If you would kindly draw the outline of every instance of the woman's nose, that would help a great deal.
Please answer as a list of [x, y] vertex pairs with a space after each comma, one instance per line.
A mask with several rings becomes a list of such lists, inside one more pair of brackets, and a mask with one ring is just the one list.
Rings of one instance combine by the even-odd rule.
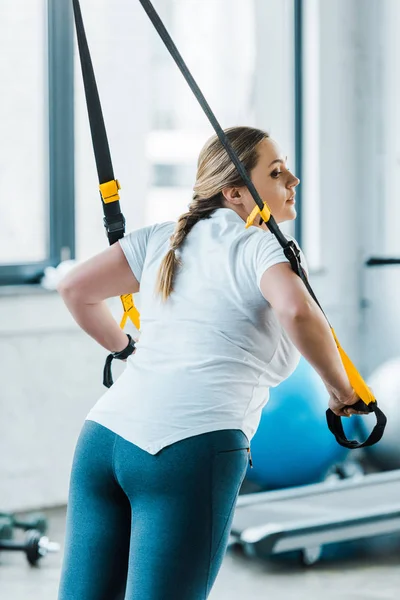
[[295, 187], [300, 183], [300, 179], [296, 176], [293, 173], [291, 181], [289, 183], [289, 187]]

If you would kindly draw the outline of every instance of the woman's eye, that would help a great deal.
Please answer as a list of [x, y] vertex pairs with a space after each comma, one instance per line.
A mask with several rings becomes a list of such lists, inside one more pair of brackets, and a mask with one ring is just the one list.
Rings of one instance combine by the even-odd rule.
[[271, 177], [276, 178], [278, 178], [281, 173], [282, 172], [277, 169], [272, 172], [271, 173]]

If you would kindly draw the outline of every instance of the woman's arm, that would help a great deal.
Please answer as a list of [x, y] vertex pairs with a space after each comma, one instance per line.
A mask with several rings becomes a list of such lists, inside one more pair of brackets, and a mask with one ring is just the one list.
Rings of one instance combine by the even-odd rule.
[[[331, 396], [331, 404], [337, 414], [345, 415], [346, 413], [340, 405], [355, 403], [358, 399], [351, 387], [328, 323], [322, 312], [308, 292], [302, 281], [292, 270], [288, 263], [280, 263], [268, 269], [263, 274], [260, 283], [261, 292], [274, 309], [279, 320], [295, 346], [320, 375]], [[337, 408], [333, 405], [337, 401]]]
[[115, 243], [104, 251], [76, 267], [65, 276], [57, 288], [71, 314], [80, 327], [106, 349], [112, 352], [119, 352], [127, 346], [127, 336], [121, 329], [108, 308], [104, 300], [108, 298], [138, 292], [140, 285], [131, 270], [119, 243]]

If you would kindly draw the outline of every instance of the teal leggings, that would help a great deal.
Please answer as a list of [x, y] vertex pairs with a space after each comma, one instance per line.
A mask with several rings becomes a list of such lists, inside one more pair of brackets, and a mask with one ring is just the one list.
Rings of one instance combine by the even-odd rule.
[[71, 476], [67, 516], [65, 550], [58, 600], [206, 600], [222, 563], [226, 551], [236, 500], [248, 466], [248, 439], [241, 430], [221, 430], [191, 437], [173, 444], [152, 455], [95, 422], [86, 420], [76, 447]]

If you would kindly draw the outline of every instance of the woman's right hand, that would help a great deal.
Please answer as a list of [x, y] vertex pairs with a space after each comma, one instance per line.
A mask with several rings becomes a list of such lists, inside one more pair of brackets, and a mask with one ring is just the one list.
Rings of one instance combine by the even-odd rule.
[[347, 390], [340, 392], [331, 389], [327, 387], [329, 394], [329, 401], [328, 405], [334, 414], [340, 417], [349, 417], [353, 414], [367, 414], [366, 412], [360, 411], [351, 407], [360, 400], [360, 399], [350, 386]]

